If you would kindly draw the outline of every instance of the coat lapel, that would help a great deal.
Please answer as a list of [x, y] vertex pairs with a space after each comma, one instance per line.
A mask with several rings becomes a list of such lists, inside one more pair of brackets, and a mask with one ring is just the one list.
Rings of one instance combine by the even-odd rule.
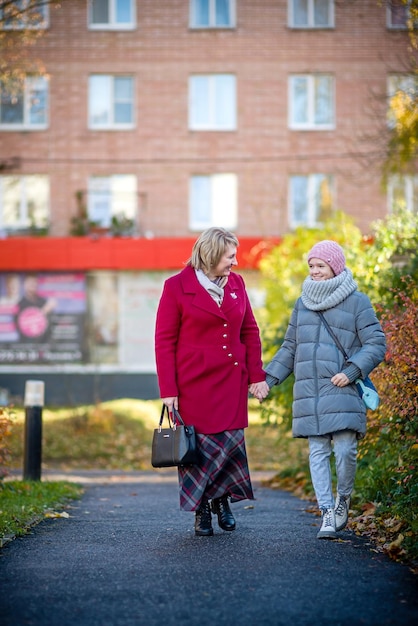
[[200, 284], [195, 274], [194, 269], [189, 266], [181, 272], [181, 280], [184, 293], [194, 294], [193, 305], [207, 312], [225, 318], [224, 314], [222, 310], [216, 303], [210, 295]]

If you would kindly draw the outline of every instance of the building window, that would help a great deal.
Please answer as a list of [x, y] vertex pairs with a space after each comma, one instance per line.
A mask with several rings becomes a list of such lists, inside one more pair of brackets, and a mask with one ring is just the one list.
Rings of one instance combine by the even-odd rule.
[[295, 175], [290, 177], [289, 189], [290, 225], [293, 228], [303, 225], [304, 226], [313, 227], [324, 221], [332, 212], [334, 203], [333, 200], [333, 177], [325, 174], [312, 174], [310, 175]]
[[388, 186], [388, 209], [390, 213], [401, 209], [405, 209], [418, 214], [418, 176], [402, 176], [398, 175], [390, 178]]
[[234, 230], [237, 226], [237, 178], [235, 174], [227, 173], [223, 174], [205, 175], [196, 175], [191, 177], [190, 182], [190, 198], [189, 205], [190, 209], [189, 218], [189, 226], [191, 230], [196, 231], [203, 230], [209, 227], [218, 226]]
[[49, 223], [49, 181], [48, 176], [40, 175], [28, 175], [26, 176], [0, 176], [0, 229], [4, 232], [23, 230], [35, 231], [47, 228]]
[[328, 75], [295, 75], [290, 78], [289, 99], [289, 125], [291, 129], [300, 130], [300, 129], [321, 130], [333, 129], [335, 124], [334, 103], [334, 80], [332, 76]]
[[388, 108], [387, 112], [388, 126], [394, 128], [399, 118], [408, 111], [413, 115], [416, 108], [416, 104], [418, 100], [418, 77], [411, 74], [393, 75], [388, 77]]
[[410, 7], [413, 0], [390, 0], [387, 4], [387, 27], [390, 29], [399, 29], [404, 30], [408, 28], [408, 20], [411, 19], [411, 14]]
[[0, 126], [1, 130], [12, 130], [21, 129], [30, 130], [45, 129], [47, 125], [48, 93], [48, 82], [46, 78], [42, 77], [26, 77], [19, 88], [9, 88], [4, 85], [0, 85]]
[[126, 29], [126, 30], [135, 28], [136, 24], [135, 9], [135, 2], [132, 0], [90, 0], [89, 7], [89, 27], [92, 29], [112, 29], [119, 30]]
[[236, 81], [235, 76], [227, 74], [219, 74], [215, 75], [196, 75], [189, 78], [189, 128], [192, 130], [211, 130], [227, 131], [236, 130]]
[[89, 127], [93, 129], [131, 129], [134, 125], [134, 95], [133, 78], [128, 76], [91, 75], [89, 79]]
[[306, 29], [315, 28], [334, 28], [334, 0], [289, 0], [289, 26], [292, 28], [302, 28]]
[[44, 29], [48, 27], [49, 15], [49, 3], [41, 0], [15, 0], [17, 1], [2, 2], [2, 8], [0, 8], [0, 28], [7, 30], [13, 30]]
[[190, 24], [191, 28], [235, 28], [235, 0], [190, 0]]
[[90, 177], [88, 184], [88, 199], [87, 203], [88, 211], [88, 218], [94, 225], [106, 228], [110, 228], [113, 224], [132, 221], [132, 224], [136, 224], [137, 218], [137, 180], [135, 175], [114, 175], [110, 176], [96, 176]]

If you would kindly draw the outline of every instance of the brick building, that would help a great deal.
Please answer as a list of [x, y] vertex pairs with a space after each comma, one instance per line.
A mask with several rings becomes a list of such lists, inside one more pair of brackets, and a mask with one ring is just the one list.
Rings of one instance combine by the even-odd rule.
[[381, 189], [377, 158], [378, 138], [386, 121], [388, 87], [394, 75], [406, 73], [408, 33], [397, 27], [397, 15], [373, 0], [306, 0], [92, 0], [64, 0], [59, 8], [44, 8], [45, 32], [31, 52], [43, 62], [47, 75], [42, 79], [28, 78], [24, 98], [13, 106], [5, 97], [0, 110], [1, 157], [11, 161], [7, 176], [28, 177], [24, 184], [29, 206], [18, 217], [9, 209], [7, 184], [2, 186], [2, 227], [8, 232], [31, 225], [47, 226], [52, 237], [70, 234], [70, 220], [81, 203], [86, 205], [92, 221], [108, 227], [113, 212], [134, 219], [137, 234], [159, 237], [182, 237], [222, 221], [242, 236], [279, 236], [298, 223], [314, 224], [329, 205], [351, 214], [365, 232], [373, 219], [386, 215], [388, 201]]
[[[384, 6], [373, 0], [65, 0], [57, 7], [42, 5], [35, 20], [42, 33], [30, 53], [44, 65], [45, 75], [28, 75], [17, 97], [3, 88], [0, 109], [0, 229], [7, 238], [0, 242], [0, 272], [86, 272], [86, 308], [89, 312], [91, 272], [169, 271], [183, 262], [197, 233], [214, 223], [234, 230], [248, 251], [258, 240], [279, 236], [298, 225], [317, 225], [328, 212], [337, 209], [352, 215], [365, 234], [373, 220], [384, 216], [395, 199], [417, 208], [417, 178], [408, 177], [382, 191], [380, 169], [381, 137], [387, 125], [388, 97], [415, 84], [408, 74], [407, 9], [396, 1]], [[71, 235], [91, 233], [98, 228], [133, 236], [132, 241], [72, 241]], [[15, 237], [47, 230], [48, 238], [41, 244]], [[177, 240], [185, 242], [172, 264], [166, 252]], [[18, 24], [5, 20], [1, 26], [8, 31], [29, 26], [22, 16]], [[120, 353], [111, 360], [119, 372], [125, 365]], [[85, 371], [91, 361], [90, 357], [77, 357]], [[7, 351], [0, 352], [0, 363], [8, 363]], [[28, 353], [18, 362], [28, 368]], [[152, 371], [149, 359], [144, 369]], [[16, 359], [8, 359], [16, 369]]]

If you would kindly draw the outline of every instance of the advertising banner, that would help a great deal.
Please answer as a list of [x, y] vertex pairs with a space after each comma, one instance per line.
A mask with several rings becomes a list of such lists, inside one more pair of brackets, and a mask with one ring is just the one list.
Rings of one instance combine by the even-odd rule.
[[85, 274], [80, 273], [0, 273], [0, 364], [34, 364], [79, 363], [86, 362], [88, 357], [85, 346], [86, 296]]

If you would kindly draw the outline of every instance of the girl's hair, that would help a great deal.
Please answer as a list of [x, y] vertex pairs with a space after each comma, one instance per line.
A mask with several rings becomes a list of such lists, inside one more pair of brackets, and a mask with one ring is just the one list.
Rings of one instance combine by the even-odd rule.
[[232, 233], [220, 227], [212, 227], [203, 232], [196, 241], [192, 249], [191, 258], [187, 261], [187, 265], [191, 266], [195, 269], [200, 269], [206, 274], [210, 273], [210, 269], [218, 265], [228, 246], [238, 247], [239, 243], [237, 237]]

